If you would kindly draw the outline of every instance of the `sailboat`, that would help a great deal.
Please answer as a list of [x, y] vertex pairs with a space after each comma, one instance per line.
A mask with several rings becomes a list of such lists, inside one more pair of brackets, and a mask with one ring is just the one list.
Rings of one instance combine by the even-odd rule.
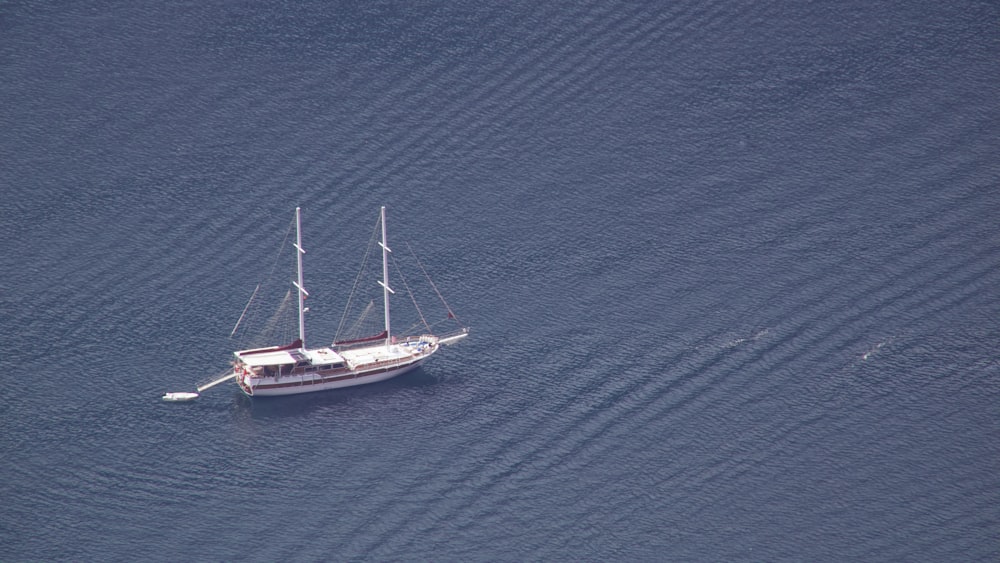
[[[458, 331], [439, 336], [431, 333], [399, 338], [393, 335], [390, 318], [390, 296], [394, 293], [389, 284], [389, 248], [386, 237], [385, 206], [380, 211], [382, 267], [382, 279], [376, 282], [382, 287], [384, 314], [384, 328], [381, 333], [369, 337], [335, 342], [331, 345], [312, 348], [306, 347], [304, 300], [309, 295], [304, 286], [302, 258], [305, 252], [302, 245], [301, 208], [296, 208], [295, 217], [296, 231], [297, 279], [292, 282], [298, 297], [298, 338], [291, 343], [275, 346], [233, 351], [232, 371], [218, 379], [198, 387], [199, 392], [233, 378], [243, 393], [251, 397], [280, 396], [328, 390], [384, 381], [411, 371], [439, 350], [442, 345], [451, 344], [467, 336], [469, 332], [468, 327], [461, 327]], [[454, 317], [449, 308], [449, 318]]]

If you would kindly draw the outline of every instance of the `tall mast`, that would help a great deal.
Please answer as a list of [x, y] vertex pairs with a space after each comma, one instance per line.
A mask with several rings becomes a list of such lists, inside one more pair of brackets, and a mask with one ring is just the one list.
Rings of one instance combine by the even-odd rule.
[[385, 206], [382, 205], [380, 215], [382, 241], [379, 243], [382, 248], [383, 262], [383, 280], [378, 283], [383, 287], [384, 301], [384, 313], [386, 340], [387, 349], [391, 343], [390, 321], [389, 294], [395, 292], [388, 286], [388, 253], [392, 251], [387, 247], [386, 233]]
[[292, 281], [298, 291], [298, 310], [299, 338], [301, 347], [305, 350], [305, 331], [304, 316], [305, 310], [304, 305], [304, 301], [308, 294], [304, 287], [302, 257], [305, 251], [302, 247], [301, 232], [301, 215], [300, 208], [296, 207], [296, 242], [294, 245], [297, 251], [297, 281]]

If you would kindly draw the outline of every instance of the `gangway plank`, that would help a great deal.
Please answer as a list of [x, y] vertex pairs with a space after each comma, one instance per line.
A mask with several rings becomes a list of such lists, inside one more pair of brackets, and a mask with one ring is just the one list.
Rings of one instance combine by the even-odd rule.
[[197, 387], [197, 391], [200, 393], [210, 388], [220, 384], [236, 377], [236, 372], [234, 371], [223, 376], [217, 379], [204, 384]]

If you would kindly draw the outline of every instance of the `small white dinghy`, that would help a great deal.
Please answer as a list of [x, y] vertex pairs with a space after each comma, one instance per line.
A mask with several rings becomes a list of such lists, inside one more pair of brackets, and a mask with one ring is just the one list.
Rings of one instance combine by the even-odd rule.
[[177, 402], [184, 401], [188, 401], [193, 400], [199, 397], [199, 393], [191, 392], [169, 392], [164, 394], [162, 398], [165, 401]]

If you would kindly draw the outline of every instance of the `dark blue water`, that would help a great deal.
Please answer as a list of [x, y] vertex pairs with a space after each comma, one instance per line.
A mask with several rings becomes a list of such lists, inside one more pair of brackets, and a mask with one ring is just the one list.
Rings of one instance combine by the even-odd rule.
[[[6, 2], [0, 14], [0, 560], [997, 560], [1000, 556], [1000, 64], [1000, 8], [992, 2], [502, 2], [478, 6], [456, 2]], [[331, 338], [379, 205], [388, 206], [393, 240], [409, 240], [473, 336], [408, 375], [382, 384], [307, 396], [252, 402], [231, 385], [214, 388], [192, 404], [164, 404], [158, 398], [224, 370], [234, 344], [228, 335], [299, 204], [303, 210], [313, 341]]]

